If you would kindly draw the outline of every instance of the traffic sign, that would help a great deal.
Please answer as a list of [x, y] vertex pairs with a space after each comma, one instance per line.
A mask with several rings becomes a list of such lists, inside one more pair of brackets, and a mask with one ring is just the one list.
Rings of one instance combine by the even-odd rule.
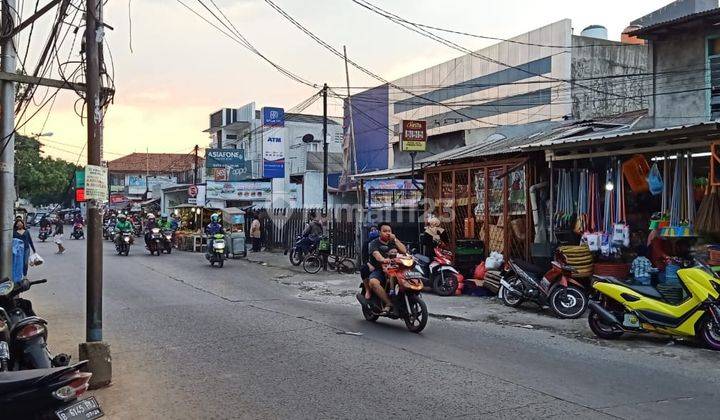
[[192, 185], [188, 187], [188, 196], [193, 198], [197, 197], [198, 191], [198, 189], [196, 185]]

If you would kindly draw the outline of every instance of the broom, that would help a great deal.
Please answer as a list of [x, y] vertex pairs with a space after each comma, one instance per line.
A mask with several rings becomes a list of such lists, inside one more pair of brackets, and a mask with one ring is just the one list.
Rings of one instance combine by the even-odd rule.
[[703, 235], [714, 242], [720, 241], [720, 194], [719, 194], [716, 186], [711, 186], [706, 187], [706, 193], [699, 207], [696, 217], [696, 230]]

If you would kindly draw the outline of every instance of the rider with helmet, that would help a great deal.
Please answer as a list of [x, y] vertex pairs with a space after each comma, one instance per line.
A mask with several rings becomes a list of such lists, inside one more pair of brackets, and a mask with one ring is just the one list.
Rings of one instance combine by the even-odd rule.
[[208, 255], [212, 249], [212, 245], [215, 234], [224, 234], [225, 232], [223, 227], [219, 220], [220, 220], [220, 216], [216, 213], [211, 215], [211, 222], [206, 226], [205, 231], [208, 237], [207, 251]]
[[155, 215], [151, 213], [147, 213], [146, 220], [144, 228], [145, 232], [145, 240], [146, 246], [149, 246], [151, 233], [152, 229], [159, 227], [156, 221]]
[[[116, 236], [115, 240], [117, 241], [121, 238], [123, 233], [132, 233], [133, 229], [132, 223], [128, 220], [126, 215], [124, 213], [120, 213], [117, 217], [117, 223], [115, 224]], [[132, 236], [129, 237], [132, 243]]]

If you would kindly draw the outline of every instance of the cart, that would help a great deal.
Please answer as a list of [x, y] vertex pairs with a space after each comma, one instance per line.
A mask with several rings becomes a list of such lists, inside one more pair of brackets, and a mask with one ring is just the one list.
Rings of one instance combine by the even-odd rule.
[[247, 256], [245, 229], [245, 212], [238, 208], [227, 208], [222, 210], [222, 215], [223, 223], [225, 228], [228, 247], [228, 256], [234, 258], [239, 256], [243, 257]]

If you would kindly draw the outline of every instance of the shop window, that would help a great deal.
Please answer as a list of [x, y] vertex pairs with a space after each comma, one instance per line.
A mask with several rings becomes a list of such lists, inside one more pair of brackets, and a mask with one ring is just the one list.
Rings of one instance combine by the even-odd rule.
[[708, 46], [707, 50], [708, 54], [708, 78], [710, 91], [709, 106], [711, 119], [715, 120], [720, 118], [720, 38], [708, 39]]

